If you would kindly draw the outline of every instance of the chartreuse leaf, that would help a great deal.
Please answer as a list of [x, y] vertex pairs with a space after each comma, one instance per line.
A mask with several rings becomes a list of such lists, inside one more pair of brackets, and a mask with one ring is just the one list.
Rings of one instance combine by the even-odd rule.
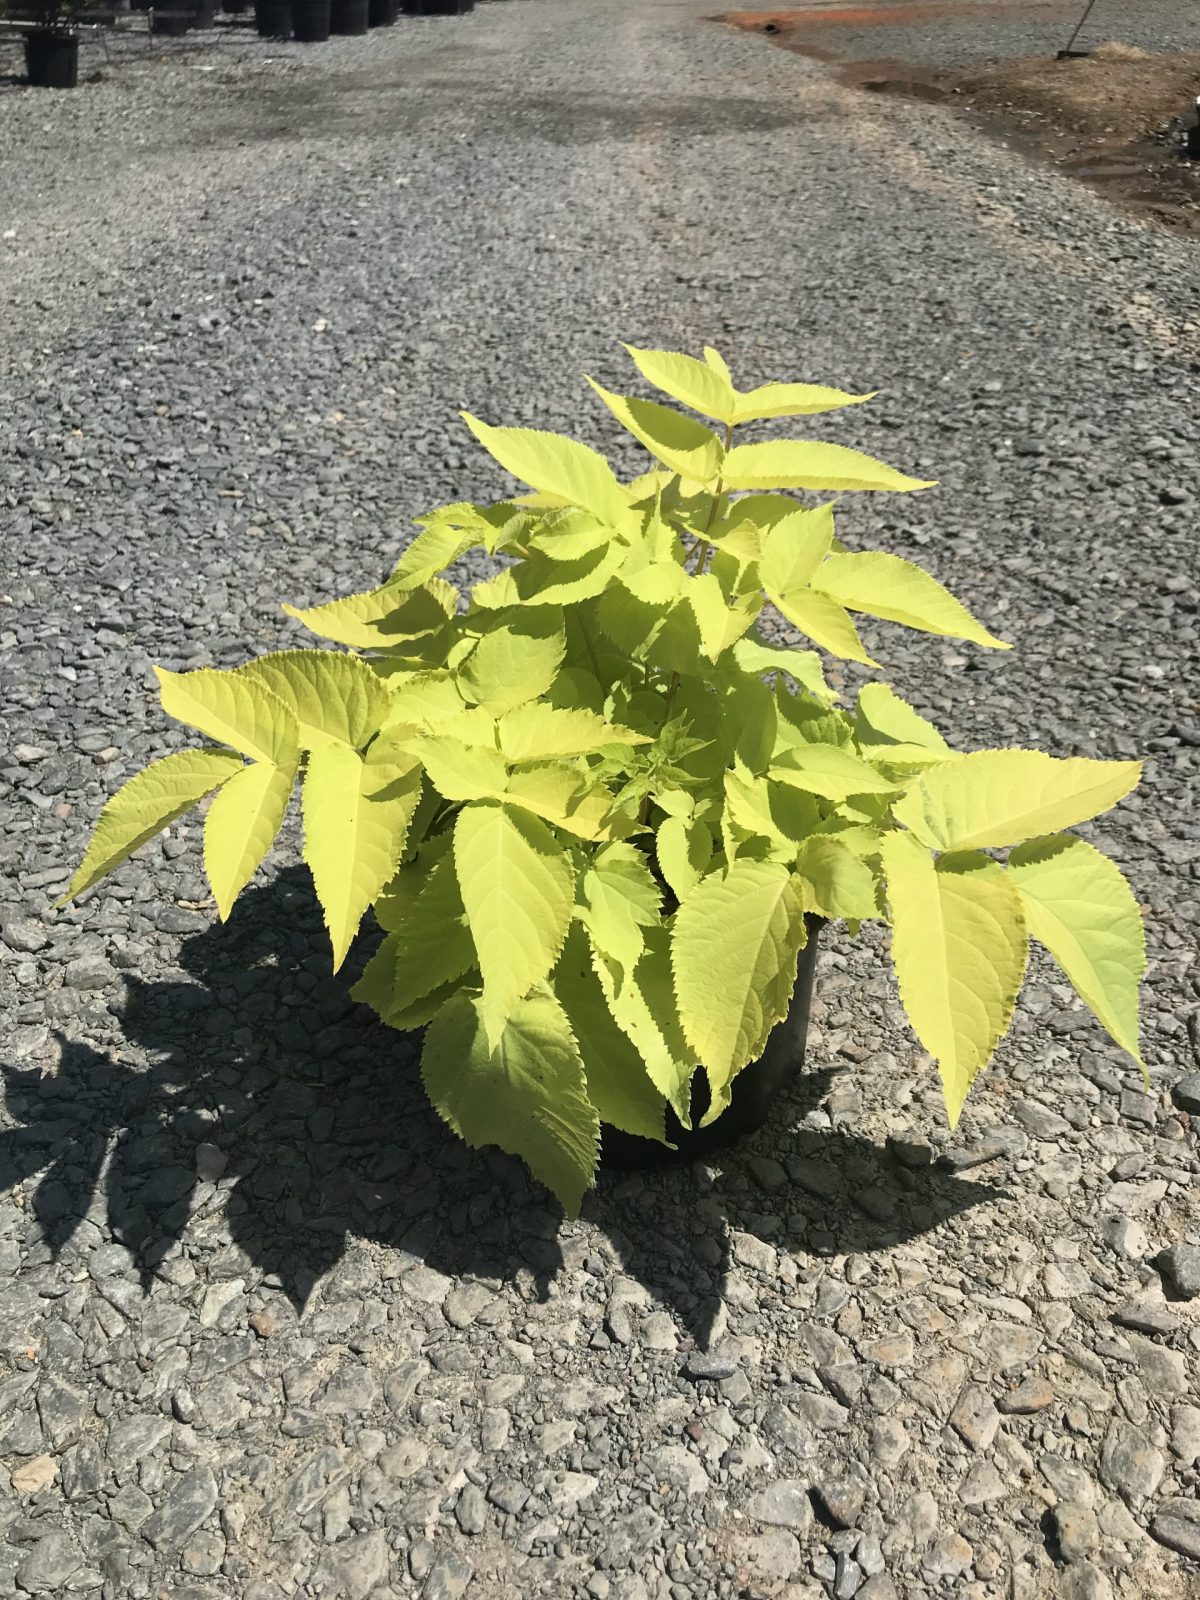
[[461, 715], [466, 705], [458, 686], [455, 674], [446, 669], [404, 673], [388, 678], [389, 696], [385, 725], [409, 724], [419, 727], [434, 727], [444, 721]]
[[647, 736], [608, 721], [595, 713], [582, 709], [566, 710], [542, 703], [524, 705], [508, 712], [499, 720], [499, 740], [501, 750], [508, 761], [518, 763], [590, 754], [615, 745], [633, 746], [651, 742]]
[[244, 769], [241, 757], [229, 750], [181, 750], [152, 763], [121, 786], [106, 802], [85, 854], [60, 904], [86, 890], [125, 860], [141, 846], [219, 786]]
[[453, 802], [500, 798], [506, 789], [507, 771], [504, 759], [497, 750], [465, 743], [455, 738], [435, 733], [412, 740], [410, 747], [415, 758], [420, 760], [434, 786], [445, 800]]
[[761, 859], [761, 851], [747, 852], [736, 847], [746, 840], [753, 838], [766, 840], [770, 846], [769, 858], [791, 862], [794, 857], [798, 844], [820, 821], [816, 803], [809, 794], [732, 770], [724, 775], [725, 812], [723, 820], [727, 835], [727, 853], [731, 860], [734, 855], [752, 854]]
[[562, 435], [512, 427], [493, 427], [464, 412], [463, 419], [487, 452], [511, 474], [538, 491], [570, 505], [582, 507], [612, 526], [622, 519], [628, 507], [625, 496], [606, 459], [592, 448]]
[[814, 589], [827, 595], [851, 611], [857, 611], [937, 635], [963, 639], [987, 647], [1003, 649], [1012, 648], [985, 629], [950, 592], [920, 568], [896, 556], [881, 552], [831, 554], [810, 579]]
[[720, 476], [724, 447], [718, 436], [702, 424], [658, 403], [614, 394], [589, 377], [587, 381], [625, 428], [659, 460], [686, 479], [705, 485], [715, 484]]
[[737, 424], [790, 416], [818, 414], [870, 401], [876, 392], [856, 396], [831, 387], [796, 383], [769, 383], [738, 395], [733, 420]]
[[783, 672], [823, 704], [831, 704], [837, 697], [826, 683], [819, 655], [814, 651], [783, 646], [769, 645], [756, 636], [739, 640], [733, 647], [733, 657], [740, 670], [754, 673]]
[[1027, 960], [1027, 940], [1020, 893], [998, 864], [978, 852], [957, 852], [932, 860], [927, 849], [911, 835], [895, 831], [883, 836], [882, 856], [892, 917], [892, 954], [902, 1002], [917, 1037], [938, 1063], [949, 1121], [955, 1127], [971, 1083], [990, 1058], [1009, 1025]]
[[390, 715], [388, 690], [375, 671], [362, 659], [345, 653], [314, 649], [279, 652], [256, 659], [237, 670], [237, 676], [264, 685], [288, 707], [296, 721], [301, 748], [310, 749], [337, 739], [360, 750]]
[[588, 1097], [603, 1124], [664, 1143], [665, 1097], [650, 1078], [639, 1052], [615, 1021], [593, 967], [587, 937], [578, 925], [572, 927], [551, 983], [566, 1014], [584, 1066]]
[[498, 804], [482, 802], [465, 805], [455, 822], [454, 855], [459, 884], [483, 978], [484, 991], [480, 1011], [491, 1046], [498, 1046], [506, 1024], [518, 1002], [548, 975], [557, 960], [570, 922], [575, 888], [575, 871], [570, 857], [546, 824], [531, 814]]
[[770, 441], [736, 446], [726, 454], [723, 472], [725, 490], [756, 489], [801, 489], [833, 491], [865, 490], [907, 492], [935, 486], [932, 481], [914, 479], [860, 452], [844, 446], [815, 441]]
[[703, 652], [709, 659], [714, 661], [752, 626], [762, 606], [762, 597], [757, 591], [738, 598], [731, 606], [716, 575], [710, 571], [685, 581], [684, 596], [694, 615]]
[[710, 873], [681, 903], [675, 917], [671, 941], [671, 962], [683, 1031], [708, 1073], [712, 1102], [703, 1122], [712, 1122], [729, 1103], [730, 1084], [737, 1072], [762, 1051], [772, 1027], [786, 1014], [795, 982], [798, 952], [806, 938], [800, 889], [786, 865], [737, 859], [725, 874]]
[[419, 587], [450, 566], [475, 544], [482, 542], [482, 532], [472, 527], [464, 528], [449, 522], [433, 522], [412, 541], [403, 552], [389, 579], [388, 587], [410, 589]]
[[895, 792], [897, 786], [886, 779], [870, 764], [840, 746], [821, 743], [797, 745], [780, 753], [769, 769], [773, 779], [839, 803], [859, 794], [887, 794]]
[[656, 925], [660, 916], [661, 895], [645, 857], [635, 846], [620, 841], [604, 845], [597, 853], [579, 883], [581, 903], [576, 914], [586, 926], [596, 948], [628, 970], [633, 969], [645, 946], [644, 929]]
[[284, 603], [282, 609], [320, 637], [357, 649], [385, 649], [429, 636], [444, 628], [448, 620], [444, 592], [434, 588], [432, 581], [411, 589], [391, 584], [340, 599], [318, 607], [301, 609]]
[[809, 588], [803, 588], [784, 595], [767, 589], [767, 597], [784, 617], [815, 643], [833, 655], [872, 666], [877, 665], [867, 653], [849, 613], [829, 596]]
[[1010, 855], [1007, 869], [1020, 894], [1029, 934], [1050, 950], [1079, 995], [1117, 1043], [1142, 1065], [1139, 1043], [1139, 984], [1146, 968], [1145, 939], [1140, 911], [1132, 890], [1116, 865], [1084, 840], [1066, 833], [1022, 845]]
[[253, 759], [284, 767], [297, 763], [300, 748], [296, 721], [288, 707], [263, 685], [247, 681], [235, 673], [206, 669], [179, 674], [156, 667], [163, 708], [169, 715]]
[[801, 844], [795, 860], [796, 871], [800, 879], [805, 910], [832, 919], [862, 920], [879, 916], [875, 876], [860, 856], [834, 835], [812, 835]]
[[204, 831], [204, 864], [222, 922], [227, 919], [238, 895], [249, 882], [265, 858], [280, 829], [295, 780], [297, 766], [279, 767], [267, 762], [257, 762], [242, 768], [226, 781], [207, 812]]
[[764, 588], [784, 595], [807, 586], [828, 554], [832, 542], [834, 525], [832, 504], [828, 503], [813, 510], [799, 509], [773, 523], [762, 536], [759, 575]]
[[693, 817], [668, 816], [658, 828], [656, 836], [656, 854], [660, 870], [670, 889], [679, 901], [693, 889], [708, 868], [713, 852], [713, 840], [709, 826]]
[[393, 1018], [402, 1017], [407, 1028], [414, 1025], [411, 1020], [415, 1005], [460, 979], [476, 965], [476, 955], [458, 885], [453, 856], [447, 851], [432, 865], [398, 927], [382, 943], [351, 992], [354, 998], [372, 1005], [384, 1022], [395, 1025]]
[[555, 679], [564, 658], [566, 643], [562, 610], [554, 606], [540, 606], [527, 610], [502, 610], [488, 614], [481, 637], [457, 673], [460, 689], [470, 699], [496, 715], [545, 693]]
[[690, 1127], [691, 1080], [698, 1061], [681, 1028], [672, 981], [669, 931], [661, 924], [644, 928], [644, 947], [635, 964], [628, 966], [598, 949], [592, 936], [595, 970], [612, 1015], [640, 1055], [649, 1078], [669, 1102], [683, 1127]]
[[894, 807], [895, 818], [929, 847], [940, 850], [1001, 848], [1077, 825], [1112, 807], [1136, 786], [1143, 766], [1138, 761], [1103, 761], [1084, 758], [1055, 758], [1035, 750], [1009, 749], [974, 752], [925, 771]]
[[588, 1095], [583, 1063], [562, 1005], [548, 989], [543, 988], [514, 1003], [498, 1032], [491, 1026], [484, 998], [460, 992], [447, 1002], [428, 1027], [422, 1057], [422, 1079], [432, 1104], [450, 1127], [472, 1147], [494, 1145], [523, 1159], [535, 1176], [555, 1193], [570, 1220], [577, 1217], [584, 1192], [593, 1184], [599, 1145], [599, 1121]]
[[528, 547], [555, 561], [572, 561], [591, 555], [609, 543], [613, 537], [613, 530], [590, 513], [569, 507], [544, 515], [537, 532], [529, 537]]
[[917, 766], [933, 764], [949, 759], [954, 755], [937, 729], [885, 684], [872, 681], [859, 690], [853, 735], [861, 748], [868, 749], [873, 758], [900, 766]]
[[309, 752], [303, 789], [304, 857], [311, 871], [333, 947], [333, 970], [341, 966], [366, 910], [392, 876], [402, 856], [409, 825], [421, 793], [421, 774], [414, 758], [404, 758], [383, 741], [376, 741], [364, 757], [345, 744], [331, 743]]
[[642, 375], [651, 385], [693, 410], [726, 424], [733, 423], [736, 404], [736, 393], [726, 368], [673, 352], [643, 349], [624, 345]]
[[613, 797], [603, 788], [593, 788], [576, 767], [557, 763], [546, 763], [517, 768], [509, 774], [505, 797], [506, 801], [548, 821], [577, 837], [591, 841], [609, 838], [613, 831], [607, 820]]
[[[628, 558], [628, 547], [614, 540], [589, 554], [572, 560], [554, 560], [536, 553], [516, 567], [499, 576], [510, 580], [512, 594], [518, 603], [528, 606], [566, 606], [601, 594]], [[480, 585], [472, 593], [478, 601]]]

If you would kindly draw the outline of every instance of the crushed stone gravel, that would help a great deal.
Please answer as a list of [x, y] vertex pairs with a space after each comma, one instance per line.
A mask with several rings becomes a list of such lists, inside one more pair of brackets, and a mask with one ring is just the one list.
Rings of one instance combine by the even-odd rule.
[[[292, 1600], [292, 1596], [661, 1600], [1105, 1597], [1186, 1600], [1197, 1595], [1200, 1301], [1183, 1298], [1200, 1236], [1196, 1111], [1200, 833], [1196, 805], [1199, 256], [924, 106], [861, 99], [810, 63], [708, 22], [697, 0], [496, 0], [462, 21], [420, 20], [308, 50], [237, 36], [171, 50], [125, 40], [97, 81], [57, 96], [0, 82], [0, 542], [0, 1064], [0, 1595], [97, 1594], [103, 1600]], [[147, 759], [184, 742], [157, 710], [149, 666], [227, 665], [300, 637], [277, 602], [313, 602], [375, 582], [421, 509], [505, 486], [454, 418], [458, 409], [618, 442], [577, 375], [625, 381], [620, 341], [690, 348], [716, 342], [747, 381], [801, 376], [882, 394], [820, 430], [943, 486], [904, 501], [849, 499], [842, 536], [922, 560], [1016, 647], [993, 655], [879, 626], [868, 641], [897, 685], [969, 747], [1007, 740], [1089, 755], [1151, 757], [1143, 789], [1093, 833], [1126, 866], [1149, 917], [1145, 1086], [1042, 961], [999, 1058], [951, 1138], [932, 1071], [904, 1027], [877, 935], [828, 937], [807, 1071], [768, 1129], [711, 1165], [605, 1177], [569, 1227], [510, 1159], [458, 1146], [422, 1105], [411, 1041], [383, 1033], [335, 977], [290, 824], [282, 853], [220, 928], [203, 879], [196, 819], [183, 820], [79, 905], [53, 911], [104, 796]]]

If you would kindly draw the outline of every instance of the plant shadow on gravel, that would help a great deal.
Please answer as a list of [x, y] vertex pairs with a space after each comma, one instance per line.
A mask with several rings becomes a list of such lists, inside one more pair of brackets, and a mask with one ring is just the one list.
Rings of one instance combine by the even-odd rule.
[[[282, 1287], [299, 1310], [357, 1237], [397, 1250], [401, 1270], [419, 1260], [450, 1276], [516, 1279], [526, 1298], [547, 1301], [564, 1260], [557, 1218], [516, 1161], [494, 1151], [471, 1152], [446, 1130], [423, 1098], [415, 1039], [387, 1031], [347, 996], [352, 974], [330, 976], [327, 945], [306, 873], [294, 868], [246, 895], [233, 920], [184, 939], [179, 956], [189, 981], [149, 982], [128, 976], [123, 1032], [147, 1057], [136, 1066], [65, 1039], [58, 1074], [4, 1067], [7, 1110], [23, 1124], [0, 1133], [0, 1188], [40, 1175], [30, 1209], [52, 1255], [67, 1250], [85, 1217], [105, 1216], [111, 1235], [134, 1255], [145, 1288], [181, 1240], [196, 1257], [232, 1242], [267, 1280]], [[831, 1074], [809, 1070], [795, 1097], [753, 1141], [717, 1161], [724, 1174], [707, 1191], [696, 1167], [682, 1166], [638, 1177], [605, 1173], [586, 1207], [587, 1219], [609, 1235], [626, 1271], [671, 1309], [702, 1348], [718, 1315], [732, 1229], [816, 1256], [886, 1250], [999, 1193], [938, 1171], [906, 1172], [871, 1141], [844, 1132], [791, 1128], [828, 1090]], [[746, 1155], [803, 1160], [822, 1197], [794, 1185], [766, 1193], [742, 1169]], [[216, 1197], [203, 1186], [215, 1180], [228, 1192]]]

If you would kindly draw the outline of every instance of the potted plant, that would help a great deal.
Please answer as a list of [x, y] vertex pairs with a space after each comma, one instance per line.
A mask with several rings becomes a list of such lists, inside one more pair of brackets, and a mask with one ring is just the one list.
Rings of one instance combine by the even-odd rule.
[[79, 34], [76, 24], [82, 0], [34, 0], [25, 15], [34, 25], [26, 34], [24, 43], [27, 76], [30, 86], [52, 88], [75, 88], [78, 81]]
[[[204, 862], [222, 919], [265, 858], [300, 775], [305, 853], [340, 967], [369, 907], [385, 934], [353, 992], [396, 1029], [424, 1028], [423, 1081], [438, 1112], [472, 1145], [495, 1144], [522, 1157], [574, 1216], [610, 1135], [666, 1147], [725, 1136], [761, 1119], [770, 1090], [799, 1063], [818, 929], [828, 919], [888, 921], [901, 998], [917, 1036], [939, 1065], [950, 1123], [1009, 1025], [1032, 937], [1045, 946], [1110, 1035], [1136, 1059], [1144, 940], [1136, 901], [1116, 866], [1071, 829], [1114, 805], [1138, 783], [1140, 763], [1056, 757], [1026, 748], [955, 753], [932, 724], [876, 677], [846, 707], [826, 681], [821, 653], [874, 668], [853, 613], [991, 649], [1008, 648], [930, 575], [897, 555], [851, 549], [834, 534], [834, 500], [801, 504], [792, 493], [917, 492], [930, 486], [849, 447], [807, 440], [742, 441], [754, 422], [834, 411], [872, 397], [790, 382], [738, 390], [722, 358], [630, 349], [643, 379], [688, 410], [592, 388], [653, 459], [646, 474], [624, 484], [598, 452], [565, 436], [465, 420], [486, 451], [530, 492], [495, 504], [457, 503], [430, 513], [382, 586], [291, 614], [338, 649], [288, 649], [228, 671], [159, 672], [163, 709], [213, 742], [156, 760], [109, 799], [69, 893], [79, 894], [208, 794]], [[470, 548], [509, 563], [464, 594], [444, 575]], [[758, 631], [769, 607], [817, 648], [786, 647]]]

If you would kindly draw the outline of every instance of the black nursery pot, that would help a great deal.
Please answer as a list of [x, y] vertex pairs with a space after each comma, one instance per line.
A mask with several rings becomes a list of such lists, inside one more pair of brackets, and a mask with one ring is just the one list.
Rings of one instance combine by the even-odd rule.
[[155, 0], [151, 21], [151, 34], [166, 36], [181, 36], [197, 25], [197, 0], [163, 0], [161, 5]]
[[292, 34], [292, 0], [255, 0], [255, 20], [257, 32], [262, 37], [288, 39]]
[[803, 1069], [822, 918], [806, 914], [807, 939], [798, 961], [796, 981], [787, 1015], [771, 1032], [761, 1056], [742, 1070], [733, 1080], [730, 1105], [716, 1121], [705, 1128], [698, 1125], [709, 1103], [707, 1080], [702, 1071], [694, 1076], [692, 1090], [692, 1130], [683, 1129], [669, 1106], [667, 1110], [667, 1137], [676, 1148], [669, 1149], [655, 1141], [605, 1126], [601, 1137], [602, 1165], [619, 1169], [650, 1168], [695, 1160], [732, 1144], [761, 1128], [783, 1088]]
[[332, 0], [331, 13], [331, 32], [336, 35], [356, 36], [368, 33], [370, 23], [370, 0]]
[[446, 16], [467, 14], [474, 9], [474, 0], [408, 0], [404, 10], [409, 14], [432, 16]]
[[38, 29], [28, 33], [24, 40], [27, 76], [31, 86], [51, 88], [73, 88], [77, 86], [79, 37], [49, 29]]
[[369, 23], [371, 27], [390, 26], [396, 22], [398, 13], [398, 5], [397, 0], [369, 0]]
[[192, 25], [195, 29], [205, 29], [212, 28], [215, 24], [217, 5], [217, 0], [197, 0]]
[[331, 31], [331, 0], [292, 0], [292, 16], [294, 36], [297, 41], [312, 43], [328, 41]]

